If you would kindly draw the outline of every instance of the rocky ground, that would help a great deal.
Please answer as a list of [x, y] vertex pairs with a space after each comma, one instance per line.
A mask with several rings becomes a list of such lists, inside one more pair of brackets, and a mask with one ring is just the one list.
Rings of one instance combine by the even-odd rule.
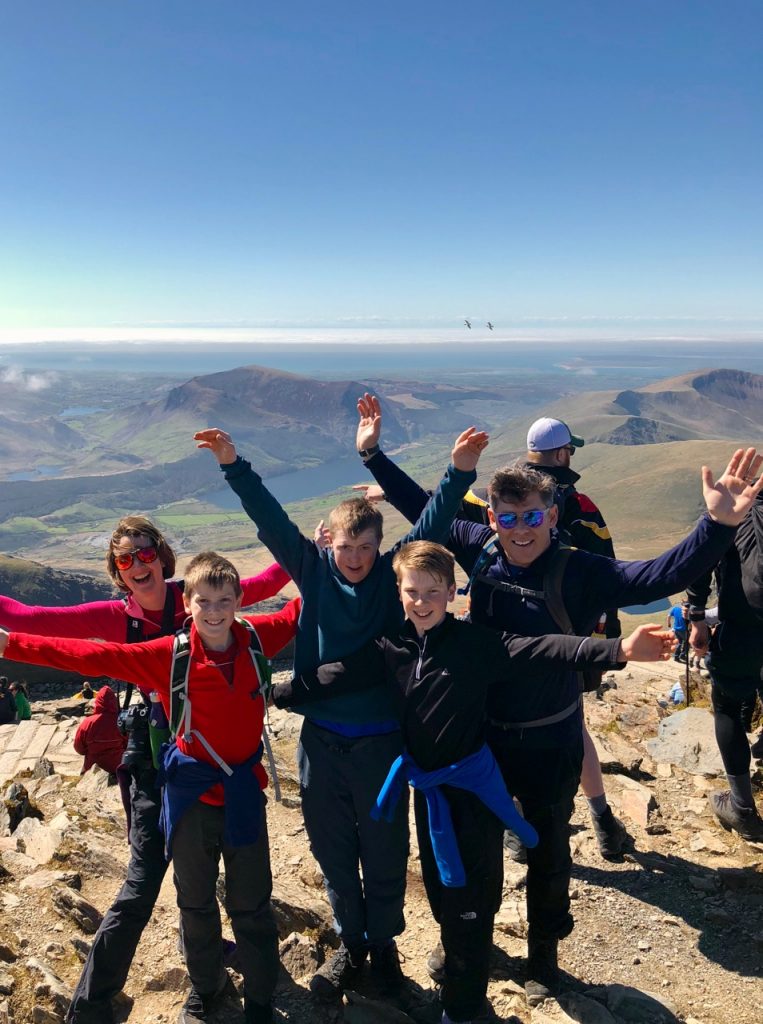
[[[526, 1024], [684, 1021], [688, 1024], [759, 1024], [763, 1019], [763, 850], [721, 830], [707, 810], [706, 792], [723, 785], [707, 707], [668, 712], [658, 704], [676, 677], [672, 668], [631, 666], [602, 697], [586, 697], [588, 722], [599, 746], [611, 801], [635, 838], [633, 850], [618, 864], [605, 862], [598, 853], [584, 801], [579, 797], [572, 825], [574, 934], [559, 947], [567, 984], [564, 995], [529, 1011], [522, 990], [526, 927], [524, 916], [524, 868], [507, 860], [504, 904], [497, 923], [490, 997], [498, 1020]], [[61, 1021], [93, 932], [120, 884], [128, 853], [118, 792], [98, 770], [78, 779], [69, 741], [76, 723], [72, 701], [49, 700], [34, 705], [35, 716], [48, 726], [47, 764], [22, 760], [13, 780], [3, 782], [5, 801], [0, 810], [0, 1024], [56, 1024]], [[399, 944], [410, 985], [406, 997], [407, 1017], [382, 1005], [366, 978], [358, 986], [369, 1000], [342, 1007], [317, 1006], [306, 991], [310, 973], [330, 950], [330, 917], [318, 870], [310, 854], [301, 818], [292, 758], [299, 720], [276, 712], [273, 721], [285, 800], [268, 808], [277, 913], [285, 968], [276, 999], [277, 1021], [362, 1024], [433, 1019], [437, 1012], [423, 960], [438, 938], [424, 896], [415, 849], [411, 858], [406, 912], [408, 927]], [[177, 948], [177, 915], [169, 873], [156, 910], [140, 945], [119, 1010], [120, 1019], [135, 1024], [168, 1024], [175, 1021], [185, 996], [186, 977]], [[32, 807], [23, 807], [23, 794], [8, 791], [13, 782], [26, 788]], [[37, 808], [40, 814], [18, 822], [14, 816]]]

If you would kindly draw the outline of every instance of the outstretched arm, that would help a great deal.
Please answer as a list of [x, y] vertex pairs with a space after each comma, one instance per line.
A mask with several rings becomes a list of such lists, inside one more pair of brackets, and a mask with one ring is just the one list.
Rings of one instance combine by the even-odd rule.
[[[380, 451], [363, 456], [363, 460], [376, 479], [388, 501], [411, 523], [415, 523], [428, 501], [429, 495]], [[373, 452], [380, 442], [382, 419], [381, 406], [377, 397], [367, 393], [358, 399], [357, 405], [359, 421], [356, 437], [356, 447], [359, 452]]]
[[232, 438], [228, 433], [217, 428], [210, 428], [197, 432], [194, 436], [198, 447], [210, 450], [218, 461], [228, 483], [240, 499], [244, 510], [258, 528], [258, 536], [269, 549], [282, 567], [287, 571], [298, 585], [303, 578], [305, 562], [319, 557], [315, 545], [301, 534], [297, 526], [290, 519], [280, 504], [264, 485], [261, 479], [247, 461], [238, 456]]
[[32, 606], [0, 595], [0, 623], [7, 629], [53, 636], [61, 636], [86, 639], [91, 638], [119, 641], [125, 638], [127, 621], [124, 602], [120, 599], [85, 603], [66, 607]]
[[451, 524], [460, 506], [465, 493], [476, 478], [475, 468], [481, 455], [488, 443], [488, 434], [471, 427], [459, 434], [452, 451], [452, 462], [445, 475], [412, 529], [402, 540], [400, 544], [415, 540], [429, 540], [445, 544], [448, 538]]
[[527, 637], [504, 633], [499, 637], [504, 650], [495, 667], [500, 678], [506, 678], [507, 668], [513, 674], [537, 671], [544, 672], [549, 664], [577, 670], [591, 667], [614, 670], [623, 667], [628, 660], [647, 661], [667, 660], [672, 654], [673, 637], [670, 631], [663, 630], [659, 624], [651, 623], [639, 626], [628, 638], [600, 639], [554, 634], [537, 637]]
[[273, 689], [273, 700], [277, 707], [296, 707], [304, 703], [373, 688], [384, 683], [387, 678], [382, 639], [372, 639], [357, 651], [336, 662], [325, 663], [309, 673], [303, 673], [287, 682], [276, 685]]
[[247, 607], [277, 595], [291, 580], [289, 574], [277, 563], [273, 563], [261, 573], [253, 577], [241, 579], [242, 595], [242, 606]]
[[87, 676], [110, 676], [138, 685], [146, 694], [155, 689], [163, 694], [169, 691], [169, 671], [173, 639], [167, 636], [140, 643], [101, 643], [89, 640], [58, 638], [0, 630], [0, 655], [15, 661], [74, 671]]

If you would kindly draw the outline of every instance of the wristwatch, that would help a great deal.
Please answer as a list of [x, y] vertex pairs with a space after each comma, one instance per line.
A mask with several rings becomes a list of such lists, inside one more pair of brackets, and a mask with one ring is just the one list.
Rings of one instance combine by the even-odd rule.
[[363, 461], [368, 461], [372, 457], [377, 454], [380, 450], [380, 446], [378, 443], [366, 449], [359, 449], [358, 454]]

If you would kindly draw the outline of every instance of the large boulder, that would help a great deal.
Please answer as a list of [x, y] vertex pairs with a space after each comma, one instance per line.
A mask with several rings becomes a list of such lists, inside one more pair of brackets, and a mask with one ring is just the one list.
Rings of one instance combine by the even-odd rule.
[[646, 742], [647, 749], [651, 757], [657, 762], [667, 762], [677, 766], [690, 773], [695, 774], [716, 776], [722, 774], [723, 768], [715, 737], [713, 719], [709, 711], [699, 708], [689, 707], [674, 713], [663, 719], [659, 726], [657, 737]]

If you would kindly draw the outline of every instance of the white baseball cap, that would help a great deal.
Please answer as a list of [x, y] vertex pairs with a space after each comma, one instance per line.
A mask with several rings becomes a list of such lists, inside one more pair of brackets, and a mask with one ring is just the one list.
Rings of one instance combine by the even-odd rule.
[[527, 436], [527, 450], [535, 452], [543, 452], [561, 448], [567, 445], [571, 445], [576, 448], [584, 447], [585, 441], [572, 433], [566, 423], [557, 419], [544, 417], [535, 421], [529, 428]]

